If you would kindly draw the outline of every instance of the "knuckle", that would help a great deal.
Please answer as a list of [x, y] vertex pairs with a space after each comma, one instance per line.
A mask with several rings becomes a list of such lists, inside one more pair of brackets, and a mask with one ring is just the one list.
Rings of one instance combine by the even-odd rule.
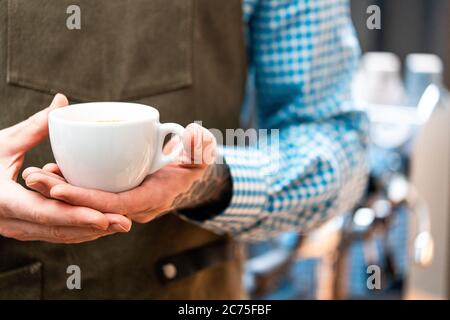
[[90, 236], [98, 236], [105, 233], [105, 231], [104, 230], [100, 230], [93, 227], [89, 227], [88, 229], [90, 233], [89, 237]]
[[50, 235], [54, 238], [58, 239], [64, 242], [69, 241], [68, 237], [67, 236], [63, 231], [61, 227], [57, 226], [51, 226], [50, 229]]
[[98, 229], [94, 227], [88, 227], [87, 229], [86, 227], [86, 231], [87, 232], [83, 233], [83, 237], [97, 237], [107, 233], [108, 231]]

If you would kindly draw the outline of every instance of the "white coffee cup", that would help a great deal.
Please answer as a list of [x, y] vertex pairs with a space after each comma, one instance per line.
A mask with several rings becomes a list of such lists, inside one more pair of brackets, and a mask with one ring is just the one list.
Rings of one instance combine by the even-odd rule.
[[[141, 184], [146, 176], [158, 170], [176, 159], [183, 150], [182, 138], [184, 131], [183, 126], [173, 123], [160, 124], [159, 119], [159, 112], [154, 108], [140, 104], [116, 102], [95, 102], [72, 105], [54, 110], [49, 114], [49, 131], [52, 150], [57, 163], [64, 177], [69, 183], [80, 187], [101, 190], [111, 192], [122, 192], [133, 188]], [[165, 155], [162, 150], [165, 137], [171, 133], [180, 137], [179, 143], [170, 154]]]

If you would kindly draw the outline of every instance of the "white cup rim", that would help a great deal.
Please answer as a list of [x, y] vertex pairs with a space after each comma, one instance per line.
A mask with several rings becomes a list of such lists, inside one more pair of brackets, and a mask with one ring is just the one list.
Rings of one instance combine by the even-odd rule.
[[[49, 122], [56, 122], [64, 124], [64, 125], [80, 127], [118, 127], [127, 126], [145, 123], [150, 121], [159, 120], [159, 114], [158, 110], [150, 106], [138, 103], [124, 102], [88, 102], [86, 103], [78, 103], [52, 110], [49, 114]], [[104, 107], [112, 108], [110, 107], [126, 107], [128, 115], [133, 110], [137, 110], [140, 115], [128, 118], [123, 121], [113, 122], [96, 122], [92, 120], [72, 119], [68, 117], [68, 113], [73, 113], [81, 109], [87, 108]]]

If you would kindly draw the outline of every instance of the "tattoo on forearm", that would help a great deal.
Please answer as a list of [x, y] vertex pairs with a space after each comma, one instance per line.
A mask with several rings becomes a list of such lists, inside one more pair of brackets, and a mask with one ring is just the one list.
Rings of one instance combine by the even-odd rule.
[[232, 191], [232, 182], [229, 167], [225, 164], [211, 164], [206, 170], [202, 178], [194, 183], [188, 191], [177, 196], [174, 200], [172, 206], [179, 213], [196, 220], [204, 220], [218, 214], [226, 208], [230, 202]]

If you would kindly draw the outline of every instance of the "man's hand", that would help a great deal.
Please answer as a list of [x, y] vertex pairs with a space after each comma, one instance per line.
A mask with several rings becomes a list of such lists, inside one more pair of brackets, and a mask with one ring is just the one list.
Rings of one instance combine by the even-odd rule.
[[[228, 169], [226, 165], [216, 164], [216, 141], [211, 132], [196, 124], [191, 124], [186, 129], [183, 139], [184, 151], [179, 160], [163, 168], [146, 178], [140, 186], [132, 190], [121, 193], [111, 193], [94, 190], [85, 189], [73, 186], [67, 183], [62, 176], [57, 164], [48, 164], [43, 169], [35, 168], [29, 168], [24, 171], [23, 176], [28, 186], [49, 198], [57, 199], [69, 204], [92, 208], [104, 212], [112, 212], [127, 216], [138, 223], [146, 223], [166, 212], [173, 209], [194, 208], [200, 205], [218, 200], [226, 190], [231, 189]], [[165, 146], [165, 152], [169, 152], [177, 144], [174, 138]]]
[[58, 243], [75, 243], [93, 240], [117, 232], [127, 232], [131, 226], [131, 221], [125, 217], [117, 214], [104, 214], [96, 210], [80, 206], [73, 206], [57, 200], [47, 198], [38, 193], [26, 189], [15, 182], [27, 151], [37, 145], [48, 136], [48, 115], [51, 110], [60, 107], [66, 106], [68, 102], [64, 95], [57, 94], [49, 107], [18, 124], [0, 131], [0, 235], [6, 237], [22, 240], [37, 240]]

